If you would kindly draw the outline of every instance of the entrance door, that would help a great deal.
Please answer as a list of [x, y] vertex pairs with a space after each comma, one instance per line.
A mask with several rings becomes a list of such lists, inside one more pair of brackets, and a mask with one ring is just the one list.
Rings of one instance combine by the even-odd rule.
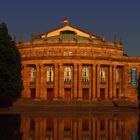
[[47, 122], [47, 126], [46, 130], [50, 132], [53, 132], [54, 128], [54, 122], [52, 118], [47, 118], [46, 124]]
[[31, 99], [35, 99], [36, 94], [35, 96], [36, 93], [36, 89], [34, 88], [29, 89], [31, 90], [31, 97], [30, 95]]
[[87, 88], [83, 88], [83, 98], [84, 100], [88, 100], [89, 98], [89, 89]]
[[47, 100], [53, 100], [54, 96], [54, 89], [52, 88], [47, 88]]
[[100, 92], [100, 98], [103, 100], [105, 100], [105, 89], [102, 89], [101, 87]]
[[67, 132], [71, 130], [71, 120], [69, 119], [64, 119], [64, 131], [68, 131]]
[[71, 98], [71, 88], [65, 88], [64, 95], [64, 99], [66, 100], [70, 100]]

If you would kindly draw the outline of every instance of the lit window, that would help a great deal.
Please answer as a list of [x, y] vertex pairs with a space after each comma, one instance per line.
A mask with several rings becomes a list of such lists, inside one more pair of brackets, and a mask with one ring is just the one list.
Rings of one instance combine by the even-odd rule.
[[52, 66], [47, 66], [47, 68], [46, 74], [47, 80], [46, 78], [47, 82], [53, 82], [54, 80], [54, 67]]
[[87, 66], [83, 66], [82, 73], [82, 81], [85, 83], [89, 82], [89, 67]]
[[100, 72], [100, 81], [101, 83], [105, 83], [105, 68], [103, 67], [101, 67]]
[[53, 56], [56, 55], [56, 51], [52, 50], [48, 50], [48, 54], [49, 56]]
[[71, 67], [69, 66], [65, 66], [64, 69], [64, 82], [67, 83], [71, 82], [72, 78], [72, 76]]
[[36, 68], [34, 67], [32, 67], [30, 73], [30, 80], [31, 82], [35, 82], [36, 78]]
[[86, 51], [84, 50], [80, 52], [82, 56], [87, 56], [89, 53]]
[[64, 56], [71, 56], [72, 55], [72, 51], [64, 51]]

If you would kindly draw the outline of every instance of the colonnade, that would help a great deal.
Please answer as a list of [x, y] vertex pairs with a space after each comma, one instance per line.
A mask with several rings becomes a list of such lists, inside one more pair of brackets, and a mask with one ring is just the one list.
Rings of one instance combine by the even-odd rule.
[[[125, 66], [121, 66], [120, 68], [121, 68], [119, 75], [119, 85], [117, 85], [116, 80], [116, 68], [120, 67], [119, 66], [115, 65], [109, 65], [93, 64], [89, 65], [90, 67], [90, 73], [89, 84], [85, 85], [82, 81], [82, 66], [85, 64], [68, 64], [73, 66], [73, 77], [71, 85], [67, 86], [64, 82], [64, 65], [66, 64], [53, 64], [54, 68], [54, 81], [51, 85], [46, 82], [45, 72], [45, 68], [47, 64], [35, 64], [36, 70], [36, 79], [33, 88], [35, 88], [35, 98], [48, 100], [47, 99], [47, 88], [52, 88], [54, 93], [54, 95], [53, 99], [56, 100], [60, 99], [64, 99], [65, 89], [67, 87], [71, 89], [71, 95], [70, 99], [73, 100], [83, 100], [83, 93], [82, 89], [84, 88], [88, 88], [89, 90], [89, 96], [88, 100], [96, 100], [101, 98], [101, 89], [104, 89], [105, 93], [105, 100], [112, 99], [120, 98], [123, 97], [127, 97], [127, 88], [128, 80], [126, 80], [128, 76], [127, 72], [123, 72], [129, 67]], [[24, 88], [22, 95], [22, 96], [26, 98], [30, 98], [31, 96], [31, 90], [32, 86], [30, 83], [30, 68], [34, 65], [25, 64], [27, 65], [23, 65], [23, 69], [22, 73]], [[103, 65], [106, 69], [106, 82], [101, 84], [100, 79], [100, 70]]]

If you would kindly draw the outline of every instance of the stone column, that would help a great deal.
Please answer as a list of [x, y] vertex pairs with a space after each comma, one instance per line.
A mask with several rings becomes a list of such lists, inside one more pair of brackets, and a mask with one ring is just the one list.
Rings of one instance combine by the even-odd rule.
[[91, 87], [92, 83], [92, 70], [91, 66], [87, 67], [89, 68], [89, 100], [93, 99], [92, 98], [92, 88], [91, 90], [92, 86]]
[[40, 96], [40, 65], [38, 64], [36, 64], [36, 98], [38, 98], [39, 100]]
[[123, 71], [122, 69], [123, 73], [122, 76], [123, 74], [122, 79], [122, 92], [121, 97], [125, 98], [123, 97], [125, 97], [125, 93], [126, 85], [125, 86], [126, 82], [125, 80], [126, 78], [126, 74], [125, 69], [126, 71], [126, 66], [127, 65], [123, 66]]
[[113, 95], [112, 94], [112, 65], [110, 65], [109, 68], [109, 97], [111, 100]]
[[122, 84], [123, 80], [123, 72], [121, 67], [119, 70], [119, 91], [118, 98], [120, 99], [122, 95], [122, 94], [123, 82]]
[[55, 64], [54, 69], [54, 100], [57, 100], [58, 98], [58, 91], [59, 93], [58, 88], [58, 81], [59, 83], [58, 78], [59, 74], [58, 73], [58, 64]]
[[97, 98], [100, 98], [100, 65], [97, 65]]
[[116, 99], [116, 66], [114, 64], [113, 69], [113, 98]]
[[64, 99], [64, 71], [63, 64], [60, 64], [59, 67], [59, 97], [62, 99]]
[[79, 68], [78, 73], [79, 71], [78, 78], [78, 100], [82, 100], [82, 64], [79, 64]]
[[41, 76], [40, 79], [40, 98], [42, 99], [46, 99], [47, 95], [46, 90], [47, 90], [46, 85], [46, 74], [45, 65], [42, 64], [41, 66], [41, 70], [40, 73], [41, 71], [40, 76]]
[[96, 96], [97, 98], [96, 93], [96, 65], [93, 64], [92, 69], [92, 100], [97, 100], [97, 99]]
[[125, 65], [123, 71], [123, 95], [124, 97], [128, 97], [129, 87], [128, 88], [129, 82], [129, 74], [130, 76], [129, 69], [129, 65]]
[[106, 67], [105, 74], [105, 79], [106, 77], [105, 81], [106, 79], [105, 88], [105, 100], [108, 100], [109, 95], [108, 92], [108, 67]]
[[73, 99], [77, 99], [77, 64], [74, 64], [74, 72], [73, 76], [74, 74], [73, 78], [74, 76], [73, 81], [74, 92], [73, 95]]
[[26, 98], [30, 98], [31, 96], [30, 83], [30, 75], [31, 77], [30, 73], [31, 71], [30, 66], [29, 68], [26, 64], [25, 66], [24, 75], [24, 80], [26, 81], [23, 81], [24, 83], [23, 82], [24, 86], [24, 94]]
[[22, 97], [26, 98], [30, 98], [30, 78], [29, 80], [30, 76], [30, 71], [29, 67], [26, 66], [28, 65], [23, 65], [22, 73], [23, 87], [24, 88], [22, 92]]
[[25, 90], [24, 86], [25, 88], [25, 76], [24, 78], [25, 71], [25, 67], [26, 66], [22, 65], [21, 76], [22, 76], [23, 84], [23, 89], [21, 94], [23, 98], [27, 97], [24, 95], [26, 95]]

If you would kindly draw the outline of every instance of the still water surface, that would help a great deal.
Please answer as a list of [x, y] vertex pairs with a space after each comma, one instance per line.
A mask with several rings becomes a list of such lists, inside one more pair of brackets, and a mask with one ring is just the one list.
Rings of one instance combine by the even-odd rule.
[[20, 114], [10, 115], [0, 115], [0, 140], [139, 140], [140, 126], [140, 115], [137, 113], [93, 113], [90, 112], [86, 113], [71, 113], [57, 114], [53, 113], [49, 114], [26, 114], [18, 115]]

